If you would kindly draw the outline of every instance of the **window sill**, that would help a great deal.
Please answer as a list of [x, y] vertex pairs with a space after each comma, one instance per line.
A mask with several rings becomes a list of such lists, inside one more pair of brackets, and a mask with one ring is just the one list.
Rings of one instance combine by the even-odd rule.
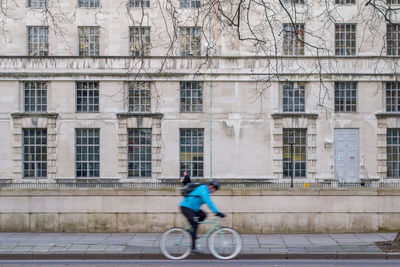
[[143, 112], [144, 113], [138, 112], [127, 112], [125, 113], [117, 113], [116, 115], [118, 119], [123, 118], [141, 117], [149, 117], [161, 119], [162, 118], [164, 114], [160, 113], [155, 113], [147, 112], [149, 113]]
[[39, 113], [31, 112], [24, 112], [20, 113], [13, 113], [11, 114], [12, 118], [16, 119], [19, 118], [39, 117], [49, 118], [53, 118], [55, 119], [57, 118], [59, 114], [57, 113], [37, 112]]
[[381, 118], [400, 118], [400, 112], [384, 112], [382, 113], [376, 113], [375, 115], [378, 119]]
[[281, 113], [277, 113], [271, 114], [271, 115], [273, 119], [290, 118], [301, 118], [316, 119], [318, 118], [318, 114], [314, 113], [310, 113], [300, 112], [296, 113], [292, 112], [283, 112]]

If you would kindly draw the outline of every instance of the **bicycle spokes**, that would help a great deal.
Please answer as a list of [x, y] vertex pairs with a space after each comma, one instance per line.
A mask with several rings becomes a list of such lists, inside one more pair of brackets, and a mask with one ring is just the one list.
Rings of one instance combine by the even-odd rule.
[[190, 252], [191, 248], [191, 244], [192, 242], [190, 234], [186, 231], [180, 228], [172, 228], [163, 234], [160, 241], [160, 247], [163, 254], [167, 257], [171, 259], [182, 259], [188, 256]]

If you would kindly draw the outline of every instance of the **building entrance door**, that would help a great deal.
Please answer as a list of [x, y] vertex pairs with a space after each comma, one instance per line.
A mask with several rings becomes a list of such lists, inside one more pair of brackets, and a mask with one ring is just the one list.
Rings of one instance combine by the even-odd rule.
[[358, 129], [335, 129], [334, 133], [335, 167], [335, 173], [337, 178], [342, 182], [359, 182], [359, 133]]

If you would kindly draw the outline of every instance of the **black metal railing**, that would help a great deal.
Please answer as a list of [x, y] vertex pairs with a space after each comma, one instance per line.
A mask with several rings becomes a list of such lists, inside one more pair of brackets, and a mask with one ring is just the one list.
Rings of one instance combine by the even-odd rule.
[[[142, 181], [120, 181], [117, 179], [112, 180], [90, 179], [84, 180], [57, 181], [51, 182], [42, 180], [32, 181], [13, 182], [10, 180], [0, 182], [0, 189], [67, 189], [84, 188], [124, 189], [140, 189], [144, 190], [149, 189], [176, 189], [181, 187], [182, 185], [178, 179], [169, 179]], [[388, 182], [380, 180], [381, 181], [363, 181], [355, 183], [350, 183], [334, 181], [293, 182], [293, 189], [348, 189], [375, 188], [400, 189], [400, 181], [392, 181]], [[290, 189], [291, 185], [290, 181], [272, 180], [248, 179], [219, 179], [222, 189], [235, 189], [246, 188], [279, 190]], [[207, 179], [201, 180], [193, 180], [206, 183]]]

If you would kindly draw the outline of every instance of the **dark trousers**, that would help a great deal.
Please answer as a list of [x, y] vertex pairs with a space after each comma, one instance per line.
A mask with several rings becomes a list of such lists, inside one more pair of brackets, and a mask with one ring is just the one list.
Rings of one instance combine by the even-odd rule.
[[204, 221], [207, 216], [202, 210], [200, 210], [197, 212], [196, 212], [189, 208], [180, 206], [181, 211], [188, 221], [192, 227], [192, 231], [190, 231], [192, 238], [192, 247], [194, 250], [195, 246], [195, 241], [197, 237], [197, 231], [199, 223], [199, 222]]

